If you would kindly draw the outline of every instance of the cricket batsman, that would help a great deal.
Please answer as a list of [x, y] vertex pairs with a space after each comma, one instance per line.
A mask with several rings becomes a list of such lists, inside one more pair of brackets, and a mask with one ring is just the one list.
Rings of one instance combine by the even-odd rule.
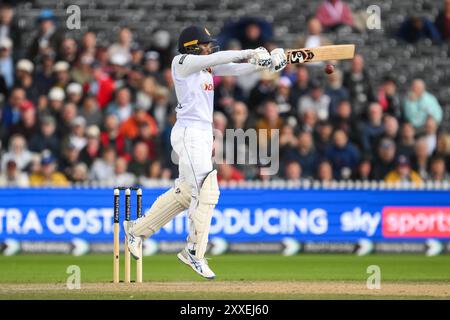
[[181, 212], [188, 209], [189, 233], [186, 246], [176, 257], [204, 278], [211, 279], [215, 278], [215, 274], [208, 265], [205, 255], [212, 216], [220, 194], [217, 178], [217, 171], [213, 169], [212, 157], [213, 147], [213, 109], [214, 93], [213, 76], [243, 76], [266, 68], [278, 73], [286, 66], [287, 60], [283, 49], [277, 48], [270, 53], [263, 47], [247, 50], [218, 51], [218, 47], [206, 27], [191, 26], [184, 29], [179, 36], [178, 43], [179, 54], [173, 58], [171, 70], [178, 102], [176, 109], [177, 119], [171, 133], [171, 144], [179, 159], [179, 176], [175, 182], [175, 186], [157, 198], [148, 212], [142, 217], [133, 221], [124, 221], [124, 228], [128, 238], [128, 247], [132, 256], [136, 259], [141, 259], [139, 248], [143, 240], [151, 236]]

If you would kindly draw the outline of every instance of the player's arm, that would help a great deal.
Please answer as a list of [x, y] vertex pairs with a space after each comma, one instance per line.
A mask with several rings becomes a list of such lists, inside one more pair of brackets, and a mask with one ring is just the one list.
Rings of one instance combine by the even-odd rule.
[[213, 74], [219, 76], [239, 76], [249, 74], [263, 69], [267, 69], [272, 67], [272, 58], [269, 52], [263, 47], [258, 47], [260, 48], [255, 49], [253, 55], [249, 60], [249, 63], [230, 63], [218, 65], [212, 68]]
[[192, 74], [208, 68], [237, 61], [250, 59], [254, 54], [254, 50], [231, 50], [218, 52], [207, 55], [195, 55], [189, 54], [181, 56], [175, 66], [178, 74], [184, 77], [188, 76]]
[[[285, 68], [287, 64], [287, 58], [285, 54], [283, 49], [279, 48], [274, 49], [269, 55], [268, 51], [262, 47], [254, 50], [259, 52], [259, 55], [254, 55], [250, 60], [251, 63], [231, 63], [219, 65], [212, 68], [213, 74], [219, 76], [239, 76], [248, 74], [265, 69], [269, 69], [273, 72], [279, 72]], [[269, 63], [265, 63], [264, 61], [269, 61]]]

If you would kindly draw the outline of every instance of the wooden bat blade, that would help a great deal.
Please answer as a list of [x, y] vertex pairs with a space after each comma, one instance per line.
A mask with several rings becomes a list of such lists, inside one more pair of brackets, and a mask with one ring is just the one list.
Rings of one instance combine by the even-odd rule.
[[285, 51], [286, 53], [287, 59], [290, 64], [300, 63], [301, 59], [299, 58], [303, 57], [304, 62], [311, 62], [333, 60], [338, 60], [351, 59], [354, 57], [355, 49], [355, 44], [345, 44], [343, 45], [335, 45], [323, 46], [312, 48], [290, 49]]

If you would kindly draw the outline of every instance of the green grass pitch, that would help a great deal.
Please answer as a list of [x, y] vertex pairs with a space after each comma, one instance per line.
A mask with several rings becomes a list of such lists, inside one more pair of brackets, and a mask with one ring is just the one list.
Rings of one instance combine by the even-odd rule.
[[[208, 281], [203, 279], [177, 260], [176, 255], [157, 255], [143, 258], [143, 274], [144, 284], [111, 284], [112, 274], [112, 255], [107, 255], [89, 255], [78, 257], [66, 255], [21, 255], [8, 257], [0, 256], [0, 299], [201, 299], [302, 299], [393, 298], [398, 299], [409, 298], [450, 299], [450, 255], [431, 257], [416, 255], [372, 255], [361, 257], [350, 255], [312, 254], [287, 257], [273, 254], [243, 255], [230, 254], [213, 257], [208, 262], [217, 275], [216, 280]], [[381, 276], [381, 290], [366, 290], [367, 268], [370, 264], [380, 266]], [[66, 281], [69, 276], [66, 272], [69, 265], [78, 265], [81, 271], [81, 290], [67, 290]], [[123, 255], [121, 261], [121, 278], [123, 278]], [[131, 267], [133, 280], [135, 268], [134, 262]]]

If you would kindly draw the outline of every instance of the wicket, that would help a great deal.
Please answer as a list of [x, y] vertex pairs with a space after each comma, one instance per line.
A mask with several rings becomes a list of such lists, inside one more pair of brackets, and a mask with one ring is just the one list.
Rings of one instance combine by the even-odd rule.
[[[120, 241], [119, 237], [120, 233], [120, 191], [125, 190], [125, 213], [124, 217], [125, 221], [130, 221], [131, 217], [131, 191], [136, 191], [136, 217], [139, 218], [142, 216], [142, 189], [138, 187], [116, 187], [114, 190], [114, 227], [113, 231], [114, 237], [113, 262], [113, 283], [120, 283]], [[131, 283], [131, 256], [127, 246], [127, 239], [125, 236], [124, 249], [124, 262], [125, 264], [124, 268], [125, 272], [124, 279], [125, 283]], [[142, 258], [136, 261], [136, 283], [142, 283]], [[142, 245], [140, 249], [142, 255]]]

